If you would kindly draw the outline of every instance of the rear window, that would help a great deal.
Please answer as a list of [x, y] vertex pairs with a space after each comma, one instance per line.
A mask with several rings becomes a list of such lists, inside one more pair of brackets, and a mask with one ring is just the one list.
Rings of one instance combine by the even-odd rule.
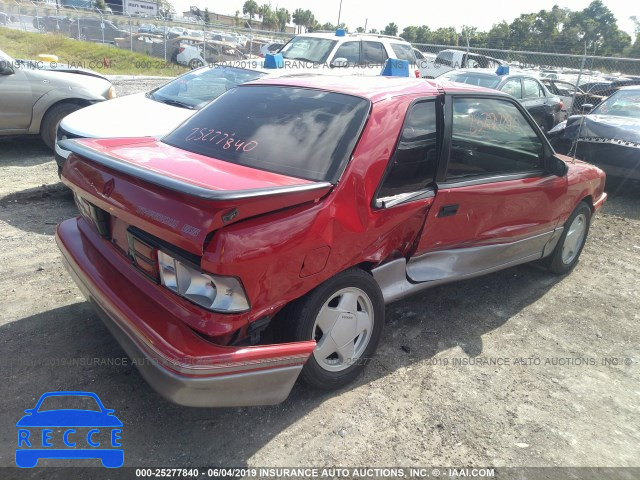
[[309, 180], [334, 182], [338, 179], [354, 148], [369, 111], [369, 101], [359, 97], [307, 88], [253, 85], [239, 87], [224, 94], [204, 108], [163, 139], [165, 143], [189, 151], [237, 164]]

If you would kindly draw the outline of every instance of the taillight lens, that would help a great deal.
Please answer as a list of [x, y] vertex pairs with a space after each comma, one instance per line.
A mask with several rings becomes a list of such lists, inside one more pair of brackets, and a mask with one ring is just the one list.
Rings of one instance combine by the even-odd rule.
[[562, 100], [559, 103], [559, 105], [558, 110], [560, 111], [564, 109], [564, 104]]
[[209, 310], [227, 313], [235, 313], [245, 311], [249, 309], [248, 301], [243, 286], [237, 278], [203, 273], [181, 261], [174, 258], [162, 251], [158, 251], [158, 259], [161, 283], [175, 293]]
[[183, 53], [185, 49], [185, 47], [179, 47], [178, 51], [179, 53]]
[[416, 78], [420, 78], [420, 72], [417, 68], [415, 71], [415, 74]]

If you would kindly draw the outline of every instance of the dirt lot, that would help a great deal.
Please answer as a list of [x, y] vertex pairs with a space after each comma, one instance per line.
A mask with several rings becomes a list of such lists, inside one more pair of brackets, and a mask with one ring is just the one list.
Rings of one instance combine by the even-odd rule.
[[[320, 393], [298, 383], [287, 401], [276, 407], [223, 409], [184, 408], [168, 403], [150, 389], [82, 297], [62, 267], [53, 235], [57, 223], [76, 214], [71, 196], [58, 181], [52, 155], [38, 139], [0, 139], [0, 334], [0, 368], [3, 386], [0, 401], [0, 466], [12, 466], [16, 441], [16, 422], [46, 390], [82, 390], [96, 392], [123, 422], [123, 444], [126, 466], [417, 466], [627, 466], [640, 466], [640, 185], [615, 185], [604, 211], [596, 217], [579, 264], [571, 275], [559, 278], [529, 264], [480, 278], [437, 288], [387, 307], [387, 326], [377, 354], [364, 375], [349, 387], [335, 393]], [[132, 81], [119, 85], [120, 94], [148, 87]], [[0, 476], [7, 479], [25, 471], [2, 469]], [[35, 469], [28, 474], [50, 477], [52, 470]]]

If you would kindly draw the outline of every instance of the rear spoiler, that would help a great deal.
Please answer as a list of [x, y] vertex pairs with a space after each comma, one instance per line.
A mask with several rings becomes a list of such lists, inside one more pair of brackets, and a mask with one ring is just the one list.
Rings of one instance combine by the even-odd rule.
[[104, 152], [99, 151], [81, 143], [77, 140], [68, 139], [57, 142], [61, 148], [106, 167], [133, 177], [139, 178], [144, 181], [177, 192], [206, 200], [230, 201], [250, 198], [297, 193], [326, 189], [333, 185], [329, 182], [317, 182], [306, 184], [254, 189], [238, 190], [220, 190], [210, 189], [173, 178], [123, 161]]

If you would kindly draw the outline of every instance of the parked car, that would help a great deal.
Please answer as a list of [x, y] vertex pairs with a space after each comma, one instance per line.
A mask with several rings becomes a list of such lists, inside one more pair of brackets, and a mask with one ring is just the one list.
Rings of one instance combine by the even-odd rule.
[[567, 117], [581, 112], [582, 104], [598, 105], [605, 97], [600, 96], [587, 93], [572, 83], [562, 80], [557, 80], [545, 78], [540, 81], [547, 89], [551, 93], [559, 97], [562, 101], [563, 107], [561, 110], [560, 120], [566, 120]]
[[203, 41], [202, 39], [190, 37], [177, 37], [172, 40], [168, 50], [172, 51], [171, 60], [179, 64], [187, 66], [192, 69], [199, 68], [206, 65], [217, 64], [224, 62], [241, 60], [245, 58], [245, 54], [240, 51], [237, 47], [229, 43], [210, 40]]
[[449, 72], [439, 77], [446, 80], [485, 87], [501, 91], [511, 95], [522, 103], [536, 121], [543, 131], [547, 132], [561, 120], [564, 105], [559, 97], [550, 93], [540, 81], [532, 76], [521, 73], [510, 74], [506, 66], [496, 71], [473, 69], [462, 69]]
[[230, 89], [162, 139], [86, 139], [65, 141], [63, 147], [73, 152], [65, 164], [62, 179], [73, 191], [82, 215], [59, 224], [56, 238], [71, 275], [85, 293], [151, 385], [173, 402], [197, 406], [230, 406], [272, 404], [284, 400], [299, 375], [312, 386], [330, 390], [347, 384], [359, 374], [378, 346], [384, 322], [385, 304], [437, 285], [536, 260], [544, 261], [554, 273], [565, 274], [575, 267], [587, 237], [591, 216], [603, 205], [605, 176], [599, 168], [555, 154], [534, 120], [512, 96], [475, 87], [402, 78], [319, 75], [262, 79]]
[[387, 59], [391, 58], [408, 61], [416, 77], [420, 76], [412, 46], [402, 38], [383, 35], [354, 33], [348, 35], [342, 30], [338, 29], [336, 33], [312, 33], [296, 35], [277, 52], [282, 54], [284, 59], [284, 67], [296, 71], [304, 69], [317, 71], [321, 69], [334, 69], [338, 73], [345, 73], [365, 75], [379, 75]]
[[63, 15], [53, 16], [34, 17], [32, 22], [35, 29], [41, 32], [52, 32], [68, 34], [70, 30], [70, 26], [73, 21], [71, 18]]
[[429, 64], [422, 75], [425, 78], [436, 78], [443, 74], [452, 70], [471, 68], [478, 68], [495, 70], [499, 66], [505, 63], [501, 60], [479, 54], [469, 53], [465, 51], [452, 49], [446, 49], [439, 52], [433, 62]]
[[549, 132], [550, 142], [559, 153], [574, 154], [578, 158], [597, 165], [605, 171], [608, 176], [640, 180], [640, 86], [622, 87], [605, 100], [588, 114], [570, 116], [568, 120], [559, 124]]
[[15, 22], [16, 20], [15, 16], [11, 15], [5, 13], [0, 11], [0, 25], [7, 25], [7, 24]]
[[108, 20], [102, 20], [99, 18], [86, 17], [72, 22], [69, 27], [70, 35], [78, 40], [100, 42], [115, 44], [115, 38], [129, 37], [129, 31], [121, 29], [115, 24]]
[[155, 31], [156, 25], [150, 23], [148, 24], [144, 24], [140, 25], [138, 29], [138, 33], [146, 33], [151, 34]]
[[58, 145], [60, 140], [79, 138], [106, 138], [151, 136], [160, 137], [167, 134], [209, 102], [236, 85], [260, 78], [270, 71], [257, 67], [254, 69], [220, 66], [215, 68], [204, 67], [182, 75], [161, 86], [144, 93], [124, 96], [107, 103], [102, 103], [88, 107], [65, 117], [58, 127], [55, 148], [55, 157], [60, 173], [70, 152]]
[[602, 82], [594, 82], [583, 85], [580, 86], [583, 88], [588, 87], [587, 91], [591, 94], [606, 97], [612, 94], [619, 89], [626, 86], [640, 85], [640, 80], [631, 78], [620, 78], [612, 81]]
[[0, 50], [0, 98], [2, 98], [2, 107], [0, 111], [0, 136], [26, 134], [40, 135], [47, 146], [53, 149], [58, 125], [65, 116], [83, 107], [116, 97], [115, 89], [106, 78], [92, 71], [79, 69], [48, 69], [40, 68], [41, 62], [19, 62]]

